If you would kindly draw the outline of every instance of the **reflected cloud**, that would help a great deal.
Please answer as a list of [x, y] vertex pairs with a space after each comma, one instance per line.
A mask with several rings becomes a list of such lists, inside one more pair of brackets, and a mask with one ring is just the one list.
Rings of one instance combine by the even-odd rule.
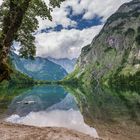
[[64, 127], [69, 129], [73, 129], [84, 133], [97, 138], [98, 136], [98, 135], [95, 129], [91, 127], [84, 123], [84, 120], [82, 114], [78, 111], [71, 109], [69, 110], [55, 110], [47, 112], [43, 111], [37, 112], [31, 112], [27, 115], [25, 117], [21, 117], [17, 115], [13, 115], [7, 118], [6, 121], [14, 123], [29, 125], [37, 126], [42, 127]]

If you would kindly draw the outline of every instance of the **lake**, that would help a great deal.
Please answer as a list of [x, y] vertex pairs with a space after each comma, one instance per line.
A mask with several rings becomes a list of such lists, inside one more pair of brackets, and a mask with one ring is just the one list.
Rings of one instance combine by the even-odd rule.
[[6, 89], [0, 88], [0, 118], [4, 120], [9, 122], [30, 125], [42, 127], [50, 126], [62, 127], [76, 130], [90, 135], [94, 137], [98, 137], [98, 135], [105, 138], [114, 138], [122, 140], [133, 139], [139, 139], [140, 135], [140, 93], [136, 90], [129, 90], [111, 89], [100, 87], [99, 86], [92, 89], [87, 88], [83, 87], [66, 87], [55, 85], [44, 85], [40, 86], [36, 86], [28, 88], [16, 88], [10, 87]]

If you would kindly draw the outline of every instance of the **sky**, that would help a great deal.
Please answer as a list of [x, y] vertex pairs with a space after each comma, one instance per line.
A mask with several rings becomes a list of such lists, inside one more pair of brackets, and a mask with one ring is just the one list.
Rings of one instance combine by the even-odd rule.
[[[58, 58], [77, 58], [80, 54], [82, 47], [83, 47], [91, 43], [92, 39], [98, 34], [109, 16], [111, 16], [123, 3], [131, 1], [132, 0], [66, 0], [66, 1], [62, 3], [60, 8], [55, 8], [52, 13], [53, 18], [52, 22], [48, 20], [42, 20], [42, 19], [38, 17], [39, 22], [39, 26], [38, 30], [35, 35], [36, 38], [35, 43], [37, 50], [36, 54], [37, 56], [46, 57], [51, 56], [49, 57]], [[50, 0], [44, 0], [48, 5], [49, 1]], [[0, 5], [1, 3], [2, 0], [0, 0]]]

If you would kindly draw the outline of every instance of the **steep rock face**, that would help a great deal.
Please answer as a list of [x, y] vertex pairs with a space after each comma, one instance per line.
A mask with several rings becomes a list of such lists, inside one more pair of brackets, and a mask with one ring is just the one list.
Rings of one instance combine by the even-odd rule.
[[91, 44], [83, 48], [80, 56], [78, 60], [77, 66], [74, 73], [72, 74], [74, 78], [81, 78], [84, 83], [88, 82], [93, 80], [99, 82], [97, 81], [101, 80], [105, 82], [109, 80], [107, 79], [111, 79], [110, 81], [114, 80], [115, 82], [119, 82], [121, 79], [123, 82], [127, 79], [131, 79], [133, 77], [140, 78], [140, 0], [134, 0], [130, 2], [122, 5], [115, 14], [112, 15], [107, 21], [100, 33], [93, 40]]
[[18, 58], [20, 57], [14, 53], [13, 52], [11, 56], [12, 60], [13, 64], [14, 64], [16, 69], [21, 72], [28, 75], [28, 76], [38, 80], [60, 80], [64, 78], [67, 74], [67, 73], [64, 68], [63, 68], [59, 65], [56, 64], [52, 62], [47, 59], [39, 57], [36, 57], [35, 60], [26, 59], [22, 58]]
[[71, 73], [74, 69], [74, 65], [75, 67], [76, 61], [78, 59], [74, 58], [73, 59], [63, 58], [57, 59], [49, 57], [47, 59], [61, 66], [69, 73]]

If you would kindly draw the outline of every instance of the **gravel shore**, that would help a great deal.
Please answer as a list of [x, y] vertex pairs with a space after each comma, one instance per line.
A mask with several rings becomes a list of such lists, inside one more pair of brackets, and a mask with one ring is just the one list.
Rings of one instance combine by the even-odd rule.
[[29, 126], [23, 125], [13, 124], [4, 122], [0, 122], [0, 140], [99, 140], [82, 133], [78, 132], [74, 130], [70, 130], [65, 128], [49, 127], [42, 128], [38, 127]]

